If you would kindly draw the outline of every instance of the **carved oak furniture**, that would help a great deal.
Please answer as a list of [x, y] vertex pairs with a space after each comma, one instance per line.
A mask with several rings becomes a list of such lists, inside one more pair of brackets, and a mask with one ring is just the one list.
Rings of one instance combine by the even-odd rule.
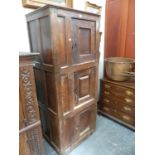
[[25, 53], [20, 53], [19, 60], [19, 143], [20, 141], [19, 148], [19, 154], [22, 155], [43, 155], [42, 146], [43, 146], [42, 141], [41, 125], [39, 116], [37, 99], [36, 96], [36, 91], [34, 77], [33, 67], [34, 59], [39, 54]]
[[99, 15], [82, 11], [51, 5], [46, 6], [26, 15], [28, 27], [31, 51], [37, 51], [41, 54], [35, 66], [35, 73], [37, 89], [37, 93], [39, 104], [43, 133], [45, 137], [60, 154], [65, 154], [71, 150], [87, 137], [95, 130], [96, 122], [96, 115], [97, 107], [96, 109], [98, 84], [98, 64], [99, 56], [98, 43]]
[[133, 81], [119, 82], [111, 81], [104, 78], [101, 82], [101, 96], [99, 104], [99, 112], [131, 128], [134, 129], [135, 125], [135, 88], [134, 83]]

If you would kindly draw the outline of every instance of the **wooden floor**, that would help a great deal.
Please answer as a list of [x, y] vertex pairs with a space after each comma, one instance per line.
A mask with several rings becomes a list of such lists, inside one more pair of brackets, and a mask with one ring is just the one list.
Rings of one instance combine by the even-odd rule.
[[[135, 132], [101, 115], [97, 117], [97, 121], [96, 130], [93, 134], [82, 143], [69, 154], [70, 155], [135, 155]], [[58, 155], [46, 141], [45, 142], [45, 155]]]

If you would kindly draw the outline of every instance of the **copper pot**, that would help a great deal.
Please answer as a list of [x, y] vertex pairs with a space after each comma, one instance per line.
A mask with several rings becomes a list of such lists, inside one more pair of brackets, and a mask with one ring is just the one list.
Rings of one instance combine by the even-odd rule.
[[105, 66], [106, 76], [110, 79], [116, 81], [124, 81], [129, 80], [130, 76], [129, 76], [125, 73], [131, 72], [133, 68], [134, 64], [134, 59], [130, 58], [118, 57], [108, 57], [110, 58], [106, 58], [105, 61]]

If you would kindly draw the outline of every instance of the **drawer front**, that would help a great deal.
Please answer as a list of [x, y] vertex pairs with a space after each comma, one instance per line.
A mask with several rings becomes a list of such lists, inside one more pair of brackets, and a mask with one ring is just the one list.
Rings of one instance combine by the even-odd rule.
[[118, 112], [116, 114], [118, 119], [122, 120], [122, 121], [132, 125], [134, 126], [135, 124], [135, 118], [127, 114], [120, 111], [116, 111]]
[[[121, 97], [115, 96], [115, 94], [113, 94], [109, 91], [104, 91], [102, 91], [102, 102], [111, 104], [111, 102], [115, 104], [119, 104], [120, 103], [124, 105], [136, 106], [135, 105], [135, 98], [129, 97], [125, 97], [127, 96]], [[107, 92], [109, 93], [107, 95]], [[106, 92], [106, 95], [105, 93], [105, 92]]]
[[104, 105], [101, 110], [106, 114], [108, 114], [120, 120], [133, 126], [135, 125], [135, 117], [129, 114], [128, 114], [116, 109], [106, 105]]
[[110, 114], [108, 115], [115, 116], [116, 118], [116, 113], [115, 115], [116, 111], [114, 108], [113, 108], [109, 106], [106, 105], [102, 107], [102, 111], [105, 113]]
[[110, 84], [112, 83], [104, 82], [103, 85], [102, 95], [106, 97], [114, 98], [115, 97], [117, 101], [117, 98], [121, 99], [122, 101], [130, 104], [134, 104], [135, 94], [135, 90], [130, 88], [123, 87], [116, 85]]
[[106, 97], [107, 98], [103, 98], [102, 101], [102, 105], [104, 106], [108, 106], [113, 108], [117, 107], [116, 106], [115, 102], [111, 99]]
[[127, 97], [134, 98], [135, 94], [135, 93], [134, 89], [123, 87], [115, 85], [113, 85], [113, 89], [112, 90], [113, 94], [115, 94], [115, 96], [122, 97]]
[[133, 117], [135, 116], [135, 108], [132, 106], [119, 103], [118, 102], [116, 107], [118, 111], [121, 111], [127, 114], [128, 114]]
[[[120, 89], [118, 89], [117, 90], [115, 85], [112, 85], [105, 83], [103, 88], [102, 90], [102, 94], [101, 103], [103, 106], [106, 105], [111, 106], [109, 107], [113, 107], [115, 108], [116, 106], [116, 109], [120, 109], [120, 110], [129, 114], [135, 115], [134, 114], [134, 108], [135, 104], [134, 91], [133, 92], [131, 88], [131, 91], [125, 89], [121, 89], [122, 90], [124, 91], [122, 96], [118, 96], [115, 94], [119, 93], [119, 91]], [[124, 95], [127, 94], [129, 95]], [[123, 87], [119, 87], [121, 88]]]
[[120, 103], [124, 105], [129, 105], [134, 107], [135, 105], [135, 99], [133, 98], [126, 97], [122, 98], [120, 97], [115, 97], [116, 100], [114, 101], [117, 102], [118, 105]]

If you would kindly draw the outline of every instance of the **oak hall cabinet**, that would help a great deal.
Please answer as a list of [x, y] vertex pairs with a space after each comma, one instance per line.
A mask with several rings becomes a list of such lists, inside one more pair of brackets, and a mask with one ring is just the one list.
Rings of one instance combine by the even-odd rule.
[[51, 5], [46, 6], [26, 15], [31, 49], [31, 51], [39, 51], [40, 56], [35, 66], [35, 73], [37, 89], [37, 93], [40, 111], [42, 126], [44, 136], [60, 154], [65, 154], [70, 151], [93, 132], [95, 130], [96, 120], [96, 114], [97, 108], [96, 104], [97, 100], [98, 80], [98, 71], [99, 51], [98, 47], [99, 19], [99, 15], [82, 11]]

